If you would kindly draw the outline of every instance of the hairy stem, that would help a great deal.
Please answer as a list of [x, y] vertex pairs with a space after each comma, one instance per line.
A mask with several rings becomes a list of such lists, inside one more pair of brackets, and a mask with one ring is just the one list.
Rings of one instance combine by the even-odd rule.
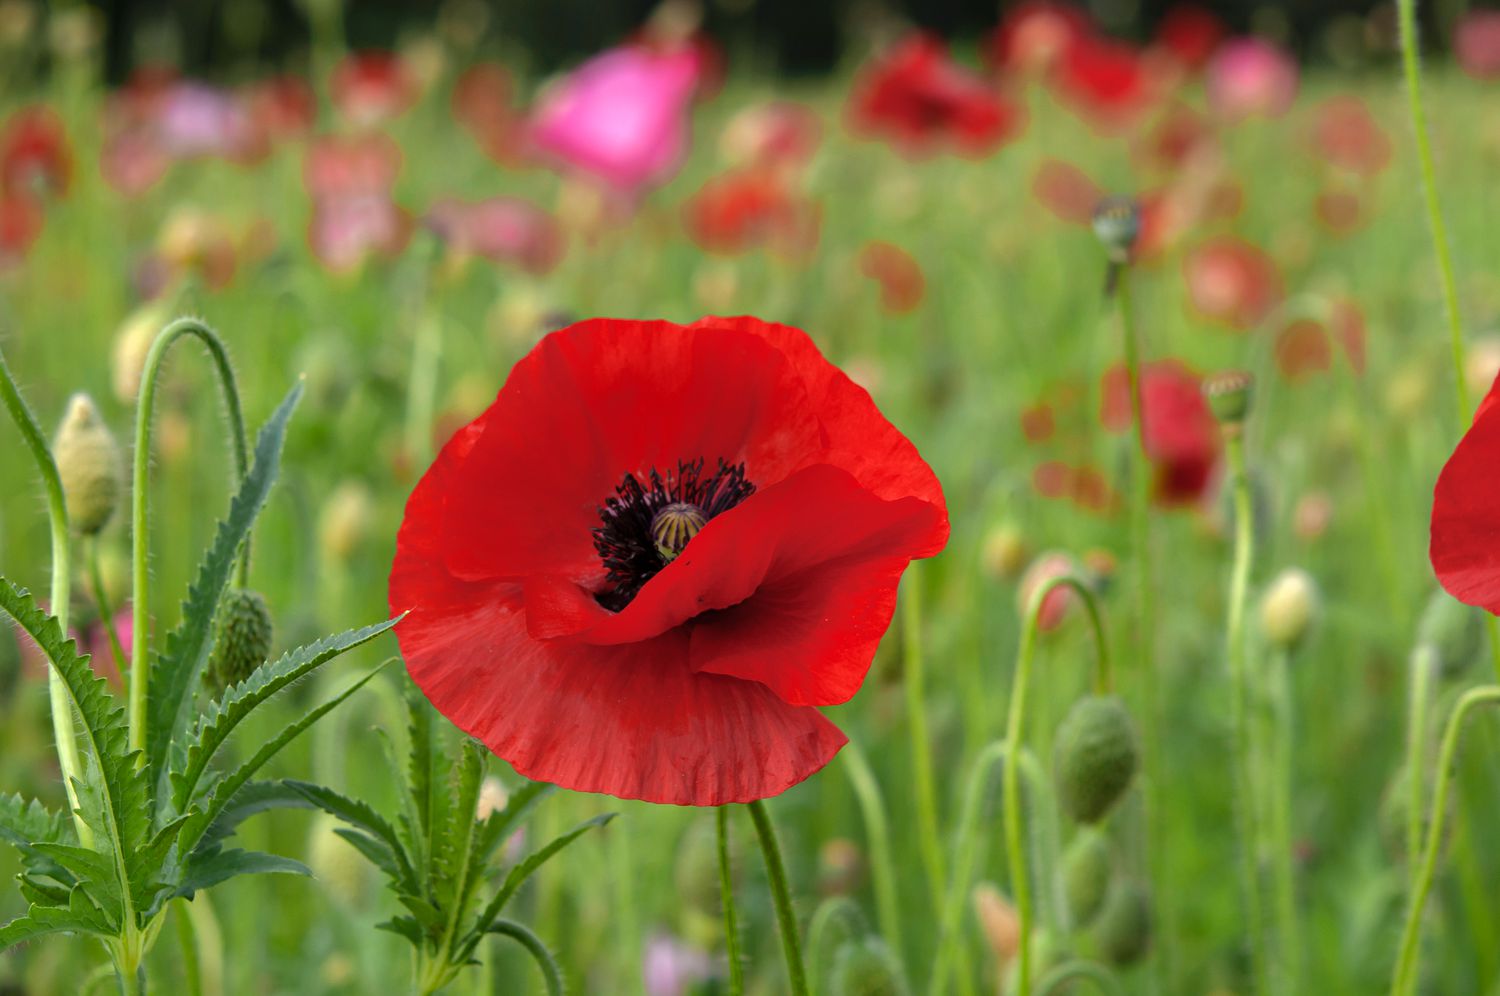
[[1291, 822], [1291, 803], [1293, 792], [1293, 749], [1294, 721], [1289, 671], [1290, 661], [1286, 649], [1277, 650], [1271, 663], [1271, 701], [1273, 720], [1271, 743], [1273, 781], [1270, 794], [1269, 816], [1273, 850], [1275, 904], [1282, 985], [1287, 992], [1299, 992], [1301, 930], [1298, 916]]
[[757, 800], [747, 804], [758, 834], [777, 918], [787, 966], [789, 989], [792, 996], [808, 996], [809, 990], [801, 949], [798, 925], [792, 904], [787, 876], [774, 826], [763, 800]]
[[737, 914], [733, 892], [733, 879], [730, 855], [727, 809], [721, 805], [716, 812], [717, 836], [721, 897], [729, 972], [729, 987], [731, 996], [744, 996], [743, 961], [740, 945]]
[[840, 753], [861, 810], [867, 834], [871, 858], [872, 883], [875, 895], [880, 932], [891, 950], [904, 962], [900, 925], [898, 891], [888, 824], [880, 787], [861, 748], [852, 738]]

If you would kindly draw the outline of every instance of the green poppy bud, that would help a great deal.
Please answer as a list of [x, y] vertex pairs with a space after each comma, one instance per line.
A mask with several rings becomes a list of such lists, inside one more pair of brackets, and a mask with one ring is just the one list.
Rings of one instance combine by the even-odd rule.
[[1418, 644], [1429, 646], [1435, 655], [1438, 672], [1444, 679], [1453, 680], [1460, 678], [1479, 653], [1482, 636], [1481, 616], [1474, 608], [1458, 601], [1442, 590], [1434, 592], [1423, 612], [1418, 627]]
[[1150, 898], [1144, 887], [1135, 882], [1121, 880], [1112, 887], [1094, 928], [1093, 934], [1100, 958], [1113, 965], [1123, 967], [1139, 961], [1149, 949], [1152, 935], [1152, 916]]
[[83, 535], [96, 535], [112, 516], [123, 490], [123, 477], [119, 447], [91, 398], [80, 392], [72, 397], [53, 444], [55, 458], [63, 489], [65, 504], [71, 526]]
[[263, 596], [249, 589], [234, 588], [228, 592], [218, 614], [216, 639], [205, 673], [205, 682], [217, 693], [244, 680], [267, 659], [272, 646], [273, 627], [269, 608]]
[[1220, 424], [1233, 425], [1242, 424], [1249, 412], [1253, 393], [1253, 376], [1246, 371], [1224, 371], [1205, 378], [1202, 384], [1202, 390], [1212, 412]]
[[1279, 573], [1264, 592], [1260, 605], [1260, 617], [1261, 627], [1268, 641], [1277, 648], [1290, 651], [1295, 649], [1305, 638], [1318, 616], [1321, 602], [1316, 583], [1308, 573], [1298, 568], [1289, 568]]
[[909, 991], [896, 960], [886, 945], [876, 938], [866, 938], [861, 940], [848, 942], [837, 953], [831, 974], [829, 990], [832, 996], [905, 996]]
[[1061, 870], [1064, 892], [1074, 925], [1082, 928], [1093, 922], [1098, 915], [1108, 894], [1113, 874], [1113, 864], [1108, 841], [1103, 832], [1093, 827], [1086, 827], [1078, 833], [1070, 843], [1064, 855]]
[[1127, 711], [1119, 698], [1092, 696], [1078, 700], [1058, 727], [1054, 750], [1054, 761], [1060, 807], [1076, 822], [1091, 824], [1100, 821], [1124, 795], [1137, 771], [1139, 751], [1136, 733]]

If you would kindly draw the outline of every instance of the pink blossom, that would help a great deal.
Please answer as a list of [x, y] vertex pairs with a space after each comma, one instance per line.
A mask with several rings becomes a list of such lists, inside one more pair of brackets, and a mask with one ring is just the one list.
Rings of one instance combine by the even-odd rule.
[[1475, 9], [1468, 12], [1459, 19], [1454, 27], [1453, 42], [1454, 52], [1459, 66], [1467, 75], [1480, 80], [1491, 80], [1500, 78], [1500, 10]]
[[507, 197], [495, 197], [473, 204], [448, 197], [435, 203], [428, 211], [426, 222], [444, 241], [460, 252], [476, 254], [497, 262], [513, 264], [529, 272], [540, 274], [550, 271], [561, 258], [563, 248], [562, 233], [556, 221], [543, 210], [523, 200]]
[[699, 59], [691, 49], [661, 51], [629, 46], [613, 49], [591, 59], [543, 95], [531, 118], [532, 143], [565, 168], [591, 175], [623, 193], [634, 193], [665, 181], [679, 168], [688, 142], [688, 110], [699, 75]]
[[705, 980], [711, 975], [711, 965], [707, 953], [671, 935], [658, 933], [647, 942], [642, 963], [644, 989], [648, 996], [684, 996], [694, 990], [695, 984]]
[[1210, 106], [1218, 116], [1233, 121], [1253, 116], [1278, 117], [1289, 109], [1297, 95], [1299, 76], [1298, 67], [1289, 54], [1270, 42], [1259, 38], [1247, 37], [1232, 40], [1222, 45], [1209, 62], [1206, 73], [1206, 89]]
[[352, 194], [323, 198], [315, 201], [308, 231], [309, 246], [320, 262], [336, 273], [355, 272], [371, 254], [394, 258], [406, 246], [411, 226], [409, 216], [385, 194]]

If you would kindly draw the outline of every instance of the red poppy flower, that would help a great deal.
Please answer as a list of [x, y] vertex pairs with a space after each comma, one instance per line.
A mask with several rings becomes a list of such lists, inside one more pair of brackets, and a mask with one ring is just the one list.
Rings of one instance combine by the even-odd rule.
[[1092, 36], [1080, 40], [1070, 46], [1054, 71], [1053, 78], [1060, 95], [1097, 127], [1111, 129], [1130, 127], [1154, 101], [1158, 87], [1152, 71], [1140, 52], [1131, 45], [1108, 38]]
[[748, 318], [710, 318], [688, 325], [593, 319], [551, 334], [514, 368], [492, 407], [447, 443], [408, 502], [391, 576], [390, 606], [409, 615], [396, 628], [410, 674], [441, 712], [527, 776], [566, 787], [673, 804], [714, 805], [773, 796], [820, 769], [846, 740], [815, 708], [845, 701], [857, 691], [893, 612], [898, 581], [910, 559], [934, 555], [947, 543], [947, 511], [939, 483], [915, 449], [801, 331]]
[[1048, 159], [1039, 166], [1033, 177], [1032, 190], [1038, 201], [1054, 215], [1065, 222], [1080, 225], [1091, 225], [1093, 213], [1105, 195], [1104, 191], [1078, 167], [1060, 160]]
[[1185, 104], [1174, 104], [1157, 120], [1135, 145], [1136, 156], [1145, 166], [1167, 172], [1176, 172], [1189, 165], [1193, 157], [1212, 147], [1214, 140], [1212, 129], [1200, 114]]
[[1231, 236], [1220, 236], [1199, 245], [1184, 259], [1183, 268], [1192, 306], [1202, 316], [1240, 330], [1249, 329], [1264, 319], [1279, 303], [1282, 297], [1282, 281], [1274, 261], [1260, 249], [1241, 239]]
[[816, 206], [792, 190], [778, 174], [764, 169], [750, 169], [729, 173], [710, 180], [683, 206], [683, 220], [689, 235], [698, 246], [712, 253], [735, 254], [759, 247], [766, 247], [791, 257], [809, 252], [816, 246], [821, 218]]
[[1459, 18], [1454, 26], [1453, 39], [1454, 54], [1461, 69], [1468, 75], [1479, 80], [1491, 80], [1500, 78], [1500, 10], [1476, 9], [1469, 11]]
[[73, 159], [61, 118], [49, 108], [36, 106], [19, 110], [11, 116], [0, 133], [0, 193], [11, 196], [60, 196], [66, 193], [71, 179]]
[[1046, 0], [1028, 0], [1007, 11], [983, 50], [986, 62], [998, 70], [1037, 74], [1049, 71], [1077, 41], [1090, 35], [1093, 29], [1089, 16], [1078, 6]]
[[1051, 406], [1044, 402], [1040, 402], [1023, 410], [1020, 417], [1023, 434], [1027, 442], [1035, 444], [1045, 442], [1053, 437], [1056, 430], [1056, 420]]
[[[1204, 496], [1213, 481], [1221, 449], [1221, 435], [1216, 421], [1201, 393], [1199, 377], [1179, 361], [1167, 360], [1146, 365], [1142, 373], [1141, 390], [1147, 456], [1154, 468], [1153, 499], [1160, 505], [1175, 506], [1196, 502]], [[1127, 373], [1122, 365], [1116, 365], [1104, 374], [1101, 422], [1111, 431], [1122, 432], [1133, 423]]]
[[884, 136], [908, 153], [922, 154], [947, 146], [965, 155], [984, 155], [1017, 135], [1024, 123], [1024, 110], [998, 93], [985, 80], [952, 61], [945, 46], [937, 37], [918, 33], [907, 38], [866, 68], [855, 82], [848, 111], [851, 127], [860, 134]]
[[392, 53], [380, 51], [350, 53], [335, 68], [330, 83], [333, 102], [338, 111], [346, 120], [359, 127], [375, 126], [399, 115], [415, 103], [418, 96], [418, 86], [398, 57]]
[[1275, 358], [1279, 370], [1288, 381], [1297, 382], [1314, 373], [1325, 372], [1331, 367], [1332, 355], [1328, 334], [1321, 324], [1311, 319], [1299, 319], [1289, 323], [1277, 335], [1274, 346]]
[[1392, 157], [1392, 142], [1361, 98], [1351, 95], [1330, 97], [1318, 106], [1309, 139], [1314, 152], [1330, 164], [1362, 176], [1376, 175], [1388, 166]]
[[1500, 615], [1500, 490], [1495, 487], [1495, 468], [1500, 465], [1500, 380], [1496, 381], [1481, 403], [1472, 424], [1439, 475], [1435, 488], [1430, 535], [1430, 559], [1441, 585], [1458, 600]]
[[1226, 36], [1227, 30], [1223, 22], [1209, 9], [1191, 4], [1181, 4], [1171, 9], [1159, 24], [1155, 36], [1156, 44], [1185, 69], [1196, 71], [1203, 67]]
[[920, 304], [925, 294], [926, 280], [920, 265], [910, 254], [896, 245], [886, 242], [870, 242], [861, 249], [859, 259], [860, 270], [880, 285], [882, 307], [890, 313], [902, 314], [912, 311]]

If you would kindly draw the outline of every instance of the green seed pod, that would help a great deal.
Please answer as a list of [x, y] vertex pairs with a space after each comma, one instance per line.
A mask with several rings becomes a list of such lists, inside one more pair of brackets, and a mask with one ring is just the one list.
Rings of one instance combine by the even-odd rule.
[[846, 943], [837, 953], [831, 974], [829, 991], [832, 996], [905, 996], [909, 991], [895, 957], [879, 939], [871, 937]]
[[1135, 963], [1145, 955], [1150, 946], [1152, 934], [1152, 918], [1150, 898], [1144, 887], [1132, 881], [1119, 881], [1110, 889], [1108, 897], [1093, 930], [1094, 940], [1101, 958], [1112, 965], [1123, 967]]
[[1115, 263], [1126, 263], [1139, 236], [1141, 226], [1140, 207], [1133, 198], [1126, 196], [1113, 196], [1103, 199], [1093, 211], [1092, 224], [1096, 236], [1104, 246], [1108, 258]]
[[267, 659], [272, 646], [273, 626], [269, 609], [263, 595], [248, 589], [234, 588], [227, 593], [219, 611], [215, 644], [205, 672], [205, 682], [217, 693], [244, 680]]
[[96, 535], [110, 519], [119, 501], [124, 486], [119, 448], [91, 398], [80, 392], [70, 399], [68, 410], [57, 432], [53, 448], [64, 493], [65, 505], [71, 526], [82, 535]]
[[1092, 923], [1099, 913], [1108, 894], [1113, 873], [1112, 857], [1107, 839], [1098, 828], [1086, 827], [1078, 833], [1070, 843], [1064, 855], [1061, 870], [1064, 892], [1075, 927], [1084, 927]]
[[1237, 425], [1243, 422], [1248, 414], [1253, 396], [1253, 376], [1246, 371], [1225, 371], [1205, 378], [1202, 384], [1202, 390], [1212, 412], [1220, 423], [1226, 425]]
[[1418, 643], [1428, 645], [1436, 655], [1436, 662], [1439, 675], [1446, 680], [1455, 680], [1461, 677], [1478, 655], [1482, 638], [1481, 618], [1477, 610], [1458, 601], [1441, 589], [1434, 592], [1424, 610], [1418, 626]]
[[1093, 824], [1101, 820], [1126, 792], [1137, 769], [1139, 752], [1135, 730], [1123, 703], [1115, 697], [1092, 696], [1078, 700], [1058, 727], [1053, 751], [1060, 806], [1076, 822]]

